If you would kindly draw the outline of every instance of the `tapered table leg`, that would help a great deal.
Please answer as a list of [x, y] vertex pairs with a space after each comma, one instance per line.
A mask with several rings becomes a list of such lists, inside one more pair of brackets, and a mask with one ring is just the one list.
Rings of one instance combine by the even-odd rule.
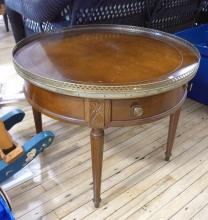
[[171, 157], [172, 149], [175, 137], [177, 127], [180, 114], [181, 109], [176, 110], [172, 115], [171, 113], [170, 117], [169, 127], [168, 136], [167, 145], [165, 155], [165, 160], [168, 161], [169, 161], [170, 157]]
[[104, 136], [104, 130], [102, 129], [92, 129], [91, 132], [90, 136], [91, 138], [91, 148], [92, 164], [93, 182], [93, 187], [94, 199], [93, 197], [94, 204], [96, 208], [99, 207], [99, 204], [101, 200], [100, 196], [101, 186], [102, 165], [103, 155]]
[[42, 132], [42, 120], [41, 113], [35, 109], [33, 108], [32, 107], [33, 113], [33, 115], [35, 124], [36, 132], [37, 134], [41, 132]]

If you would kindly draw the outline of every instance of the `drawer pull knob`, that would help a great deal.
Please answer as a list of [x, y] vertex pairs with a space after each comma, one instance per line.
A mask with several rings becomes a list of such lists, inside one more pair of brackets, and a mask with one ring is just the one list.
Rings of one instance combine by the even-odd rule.
[[133, 106], [132, 109], [134, 116], [138, 117], [143, 115], [143, 109], [139, 106]]

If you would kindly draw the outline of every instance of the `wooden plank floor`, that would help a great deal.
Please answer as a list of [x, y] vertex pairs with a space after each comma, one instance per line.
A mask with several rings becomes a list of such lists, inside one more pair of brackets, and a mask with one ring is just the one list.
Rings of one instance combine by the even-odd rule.
[[[81, 126], [63, 123], [44, 117], [44, 129], [53, 131], [56, 137], [52, 146], [28, 165], [28, 169], [34, 174], [32, 178], [7, 192], [11, 200], [16, 218], [20, 220], [56, 220], [60, 219], [67, 220], [91, 219], [100, 220], [104, 219], [113, 220], [135, 219], [140, 220], [148, 219], [155, 220], [164, 220], [168, 219], [181, 220], [191, 219], [198, 220], [208, 220], [208, 115], [208, 107], [188, 99], [183, 107], [176, 138], [171, 162], [164, 161], [164, 147], [166, 143], [168, 124], [168, 118], [147, 125], [122, 128], [110, 128], [106, 130], [103, 170], [102, 193], [102, 201], [100, 209], [94, 209], [92, 201], [92, 183], [90, 153], [89, 132], [88, 128]], [[30, 138], [35, 134], [31, 108], [25, 101], [1, 107], [0, 115], [15, 107], [22, 108], [27, 113], [24, 122], [10, 130], [15, 139], [21, 143]], [[10, 54], [13, 43], [11, 36], [9, 40], [5, 34], [1, 39], [1, 48], [5, 44], [4, 50], [0, 50], [0, 57], [3, 57], [12, 70]], [[17, 77], [14, 72], [11, 80]]]
[[16, 97], [11, 99], [15, 99], [22, 90], [23, 81], [22, 78], [17, 75], [13, 66], [11, 62], [12, 56], [12, 50], [15, 44], [11, 31], [6, 33], [5, 28], [3, 21], [3, 16], [0, 16], [0, 102], [2, 98], [5, 100], [9, 101], [10, 97]]

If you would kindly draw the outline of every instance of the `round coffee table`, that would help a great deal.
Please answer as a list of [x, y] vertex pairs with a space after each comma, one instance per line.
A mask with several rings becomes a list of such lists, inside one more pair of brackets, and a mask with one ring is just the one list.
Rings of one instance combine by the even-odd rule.
[[42, 131], [41, 113], [56, 119], [78, 124], [83, 124], [90, 127], [93, 178], [94, 200], [95, 207], [99, 207], [100, 199], [101, 181], [104, 135], [104, 129], [109, 127], [137, 125], [151, 122], [170, 115], [170, 121], [166, 153], [166, 161], [170, 158], [181, 106], [185, 100], [187, 92], [187, 82], [193, 78], [198, 68], [200, 56], [196, 48], [187, 42], [170, 34], [143, 28], [127, 26], [105, 25], [96, 25], [94, 26], [84, 26], [73, 28], [60, 32], [39, 34], [24, 40], [17, 44], [13, 52], [13, 59], [16, 70], [25, 80], [24, 90], [27, 99], [33, 108], [35, 123], [37, 132]]

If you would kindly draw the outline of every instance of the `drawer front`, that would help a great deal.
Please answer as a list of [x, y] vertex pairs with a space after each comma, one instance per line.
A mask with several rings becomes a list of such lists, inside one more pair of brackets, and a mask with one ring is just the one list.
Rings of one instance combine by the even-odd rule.
[[77, 123], [84, 123], [84, 99], [82, 98], [75, 97], [58, 94], [48, 91], [39, 88], [27, 82], [25, 82], [25, 84], [24, 88], [27, 99], [34, 108], [47, 115], [50, 117], [61, 120], [66, 121]]
[[121, 100], [112, 100], [111, 119], [111, 121], [120, 121], [142, 119], [158, 115], [165, 112], [169, 110], [178, 104], [183, 98], [185, 93], [185, 87], [181, 87], [174, 90], [168, 92], [153, 96], [135, 99]]

